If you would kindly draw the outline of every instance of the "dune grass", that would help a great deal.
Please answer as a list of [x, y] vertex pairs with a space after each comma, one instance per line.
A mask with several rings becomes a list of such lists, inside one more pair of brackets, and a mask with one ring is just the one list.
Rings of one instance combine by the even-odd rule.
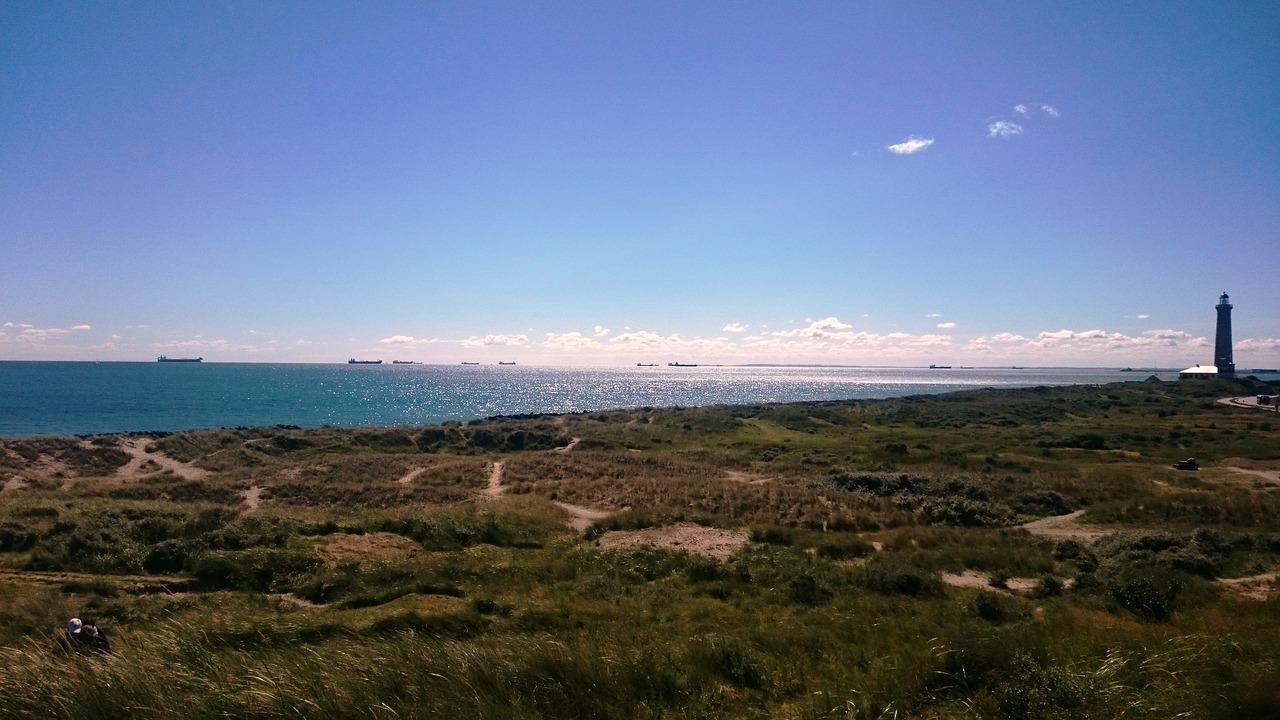
[[[509, 418], [425, 428], [213, 431], [155, 437], [151, 448], [207, 472], [196, 481], [151, 468], [126, 478], [115, 440], [41, 438], [0, 442], [0, 474], [24, 480], [0, 499], [0, 718], [208, 717], [703, 718], [1259, 718], [1280, 716], [1280, 592], [1270, 574], [1280, 568], [1279, 485], [1228, 469], [1280, 470], [1280, 421], [1214, 401], [1258, 389], [1243, 381], [977, 391], [922, 398], [693, 409], [639, 409], [554, 417]], [[751, 541], [724, 560], [662, 546], [607, 549], [596, 542], [603, 534], [689, 523], [744, 532]], [[56, 641], [71, 616], [96, 618], [111, 633], [111, 654], [69, 651]], [[1020, 523], [1077, 510], [1102, 539], [1032, 536]], [[611, 513], [581, 533], [557, 501]], [[1170, 463], [1192, 454], [1206, 464], [1200, 473], [1179, 473]], [[1257, 575], [1252, 597], [1220, 581]], [[503, 495], [485, 492], [494, 463], [501, 463]], [[943, 579], [962, 572], [989, 582], [949, 586]]]

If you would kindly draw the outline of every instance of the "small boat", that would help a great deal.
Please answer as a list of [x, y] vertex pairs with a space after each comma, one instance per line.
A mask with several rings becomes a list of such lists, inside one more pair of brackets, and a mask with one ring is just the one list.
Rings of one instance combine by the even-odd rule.
[[460, 364], [465, 365], [477, 365], [481, 364], [478, 362], [474, 362], [464, 361]]
[[203, 358], [202, 357], [194, 358], [169, 358], [166, 356], [162, 355], [157, 358], [157, 362], [168, 363], [178, 362], [185, 363], [197, 363], [202, 362]]
[[348, 360], [348, 364], [359, 365], [378, 365], [382, 364], [383, 360], [358, 360], [353, 358]]
[[670, 362], [667, 367], [697, 367], [697, 364], [688, 364], [676, 362]]
[[931, 364], [929, 367], [931, 369], [952, 369], [952, 366]]
[[516, 361], [500, 361], [496, 364], [501, 365], [516, 365]]
[[655, 367], [658, 365], [655, 363], [651, 363], [647, 364], [645, 363], [637, 363], [637, 367]]

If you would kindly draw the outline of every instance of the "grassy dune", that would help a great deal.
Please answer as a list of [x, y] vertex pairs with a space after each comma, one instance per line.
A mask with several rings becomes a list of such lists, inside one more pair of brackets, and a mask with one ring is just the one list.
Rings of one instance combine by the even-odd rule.
[[[0, 717], [737, 718], [1280, 718], [1280, 415], [1216, 402], [1267, 389], [1244, 380], [965, 392], [933, 397], [692, 409], [636, 409], [563, 416], [504, 418], [432, 427], [343, 430], [268, 429], [181, 433], [148, 439], [147, 455], [180, 463], [135, 462], [119, 438], [33, 438], [0, 444]], [[71, 616], [95, 617], [111, 632], [112, 654], [67, 653], [55, 640]], [[742, 546], [723, 559], [698, 553], [697, 527], [742, 538]], [[681, 539], [679, 546], [623, 546], [612, 541], [640, 531]], [[1046, 536], [1022, 525], [1073, 513]], [[568, 524], [583, 510], [603, 516], [582, 533]], [[1203, 464], [1199, 472], [1176, 472], [1171, 463], [1192, 455]]]

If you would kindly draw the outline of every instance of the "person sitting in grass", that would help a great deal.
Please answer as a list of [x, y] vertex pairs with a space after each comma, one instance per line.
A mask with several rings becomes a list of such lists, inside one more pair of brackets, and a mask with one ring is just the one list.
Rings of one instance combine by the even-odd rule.
[[110, 652], [110, 646], [105, 631], [98, 626], [96, 620], [92, 619], [83, 622], [78, 618], [71, 618], [68, 623], [66, 632], [65, 643], [70, 649], [88, 649], [100, 652]]

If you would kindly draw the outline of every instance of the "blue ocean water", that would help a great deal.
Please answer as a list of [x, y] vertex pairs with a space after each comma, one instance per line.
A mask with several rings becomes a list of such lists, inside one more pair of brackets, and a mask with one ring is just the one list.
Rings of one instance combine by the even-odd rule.
[[[287, 424], [306, 427], [416, 425], [516, 413], [555, 413], [649, 406], [681, 406], [892, 397], [983, 387], [1086, 384], [1145, 379], [1150, 373], [1076, 368], [970, 369], [791, 367], [569, 367], [314, 364], [19, 362], [0, 362], [0, 436], [113, 433]], [[1177, 375], [1162, 373], [1163, 380]]]

